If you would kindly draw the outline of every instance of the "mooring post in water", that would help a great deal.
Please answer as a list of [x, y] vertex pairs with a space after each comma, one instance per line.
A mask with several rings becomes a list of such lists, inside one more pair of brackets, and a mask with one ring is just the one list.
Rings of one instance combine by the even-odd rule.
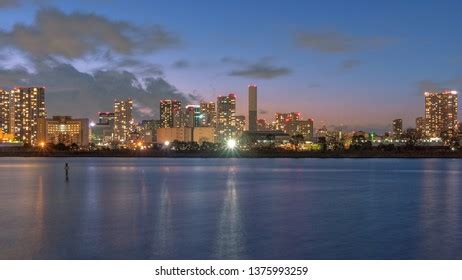
[[65, 166], [64, 168], [65, 170], [66, 181], [70, 180], [69, 179], [69, 165], [66, 161]]

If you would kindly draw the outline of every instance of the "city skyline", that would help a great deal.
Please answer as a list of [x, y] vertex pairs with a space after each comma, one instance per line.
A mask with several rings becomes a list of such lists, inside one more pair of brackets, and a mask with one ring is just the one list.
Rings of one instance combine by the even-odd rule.
[[[460, 32], [453, 23], [462, 3], [448, 3], [436, 6], [427, 1], [422, 1], [417, 5], [392, 1], [385, 3], [352, 2], [335, 1], [330, 4], [289, 2], [282, 5], [276, 1], [269, 1], [262, 5], [256, 2], [242, 2], [224, 3], [224, 10], [211, 0], [193, 4], [182, 1], [158, 1], [155, 5], [142, 1], [137, 5], [129, 5], [117, 0], [110, 5], [87, 1], [84, 6], [72, 1], [48, 1], [44, 4], [23, 0], [11, 5], [0, 6], [5, 13], [1, 20], [0, 39], [0, 86], [45, 86], [50, 97], [49, 109], [50, 115], [78, 115], [71, 104], [85, 111], [82, 117], [93, 116], [93, 112], [111, 110], [108, 100], [131, 97], [135, 100], [134, 113], [140, 119], [153, 118], [158, 115], [158, 101], [167, 98], [182, 100], [183, 104], [197, 103], [201, 100], [215, 100], [217, 96], [233, 92], [243, 99], [236, 109], [238, 115], [247, 115], [246, 84], [259, 85], [259, 115], [269, 120], [277, 112], [297, 111], [314, 119], [316, 124], [336, 125], [349, 124], [352, 128], [381, 131], [390, 130], [390, 118], [402, 118], [405, 127], [413, 124], [416, 117], [424, 115], [420, 99], [422, 92], [450, 88], [456, 90], [461, 89], [458, 45]], [[424, 20], [435, 13], [445, 14], [448, 20], [436, 22]], [[96, 30], [104, 30], [105, 36], [86, 28], [85, 22], [92, 22]], [[449, 38], [452, 44], [440, 44]], [[360, 9], [367, 12], [358, 17]]]

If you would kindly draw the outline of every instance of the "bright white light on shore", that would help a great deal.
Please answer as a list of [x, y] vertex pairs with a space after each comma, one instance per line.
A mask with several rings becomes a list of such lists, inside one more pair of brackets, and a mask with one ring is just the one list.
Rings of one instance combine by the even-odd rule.
[[90, 124], [90, 127], [94, 127], [96, 124], [94, 122], [90, 122], [89, 126]]
[[169, 141], [165, 141], [164, 144], [165, 146], [169, 146], [170, 144], [170, 142]]
[[227, 145], [228, 149], [232, 149], [236, 148], [237, 142], [236, 144], [236, 140], [232, 139], [230, 139], [227, 141]]

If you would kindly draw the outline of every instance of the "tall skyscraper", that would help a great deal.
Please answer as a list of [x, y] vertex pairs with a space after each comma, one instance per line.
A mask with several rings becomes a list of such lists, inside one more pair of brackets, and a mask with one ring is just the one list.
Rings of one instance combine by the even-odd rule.
[[392, 125], [392, 132], [394, 137], [400, 137], [403, 133], [403, 123], [402, 119], [394, 119]]
[[132, 113], [133, 109], [133, 102], [130, 98], [126, 100], [116, 100], [114, 104], [114, 131], [113, 136], [115, 141], [118, 141], [123, 143], [129, 141], [129, 134], [133, 125], [134, 125], [134, 121]]
[[214, 102], [202, 102], [200, 103], [201, 117], [201, 126], [206, 127], [215, 127], [216, 125], [216, 106]]
[[167, 128], [180, 127], [182, 126], [182, 117], [181, 102], [177, 100], [161, 100], [160, 103], [160, 117], [161, 127]]
[[425, 92], [425, 137], [441, 137], [443, 133], [450, 137], [454, 136], [458, 128], [458, 96], [456, 91], [446, 91], [438, 93], [430, 92]]
[[14, 105], [14, 135], [16, 141], [21, 141], [26, 144], [37, 145], [38, 127], [38, 118], [46, 118], [45, 99], [45, 89], [42, 87], [30, 87], [28, 88], [16, 88], [11, 91]]
[[236, 108], [236, 98], [235, 94], [230, 94], [227, 96], [219, 96], [217, 99], [217, 126], [216, 132], [218, 141], [223, 142], [236, 136], [236, 122], [235, 118]]
[[249, 105], [248, 125], [248, 130], [251, 131], [257, 131], [257, 86], [255, 85], [249, 85], [248, 90], [248, 96], [249, 100], [248, 107]]
[[12, 92], [0, 89], [0, 130], [8, 134], [13, 134], [14, 132], [14, 97], [12, 93]]

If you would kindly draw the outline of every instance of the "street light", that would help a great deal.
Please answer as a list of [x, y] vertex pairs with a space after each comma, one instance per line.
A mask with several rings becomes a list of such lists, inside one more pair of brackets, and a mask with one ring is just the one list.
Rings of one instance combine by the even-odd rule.
[[227, 148], [231, 150], [235, 149], [237, 145], [237, 143], [235, 139], [231, 139], [227, 140]]

